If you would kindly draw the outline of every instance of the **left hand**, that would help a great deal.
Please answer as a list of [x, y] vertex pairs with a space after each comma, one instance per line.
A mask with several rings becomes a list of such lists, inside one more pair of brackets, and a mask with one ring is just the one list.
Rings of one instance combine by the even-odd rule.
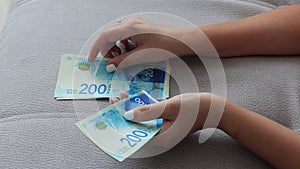
[[[189, 48], [180, 41], [173, 37], [180, 37], [189, 40], [195, 37], [194, 32], [198, 30], [187, 28], [177, 28], [159, 24], [148, 21], [143, 19], [139, 17], [134, 17], [127, 20], [123, 20], [121, 24], [114, 25], [101, 32], [99, 36], [94, 43], [90, 50], [88, 60], [90, 61], [94, 60], [97, 56], [100, 51], [105, 58], [112, 58], [107, 64], [107, 70], [110, 72], [114, 71], [117, 67], [122, 68], [141, 63], [154, 62], [164, 61], [176, 55], [181, 56], [188, 55], [192, 55], [193, 53]], [[115, 43], [120, 40], [119, 45], [124, 47], [120, 48]], [[160, 49], [165, 50], [170, 52], [161, 52], [161, 50], [153, 50], [156, 49]], [[126, 62], [121, 65], [121, 62], [125, 61], [126, 58]], [[134, 45], [130, 44], [129, 42], [133, 43]], [[133, 49], [132, 46], [136, 46]], [[132, 55], [132, 57], [128, 56]]]

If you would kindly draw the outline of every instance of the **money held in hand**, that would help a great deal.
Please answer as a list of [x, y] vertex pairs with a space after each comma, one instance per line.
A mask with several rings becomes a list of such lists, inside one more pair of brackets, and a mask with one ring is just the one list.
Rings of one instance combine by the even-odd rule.
[[152, 96], [157, 99], [165, 99], [169, 97], [169, 79], [170, 67], [168, 62], [150, 63], [141, 64], [118, 70], [114, 73], [108, 73], [106, 70], [106, 66], [110, 58], [99, 58], [91, 62], [88, 62], [87, 57], [69, 54], [64, 54], [61, 58], [60, 67], [56, 86], [54, 96], [57, 100], [66, 99], [85, 99], [102, 98], [117, 97], [120, 91], [125, 91], [130, 94], [134, 94], [143, 90], [147, 91]]
[[123, 161], [137, 151], [153, 137], [161, 128], [162, 123], [162, 119], [157, 119], [146, 122], [138, 123], [131, 122], [126, 120], [123, 116], [125, 112], [134, 108], [140, 106], [156, 103], [157, 101], [144, 91], [138, 93], [109, 106], [102, 110], [76, 123], [76, 126], [93, 142], [101, 149], [106, 153], [112, 157], [119, 161]]

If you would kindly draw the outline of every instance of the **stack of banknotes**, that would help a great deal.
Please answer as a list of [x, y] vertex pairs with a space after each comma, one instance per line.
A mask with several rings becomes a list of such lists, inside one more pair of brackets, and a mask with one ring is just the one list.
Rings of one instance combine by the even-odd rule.
[[169, 98], [169, 79], [170, 67], [168, 62], [151, 63], [135, 65], [127, 68], [118, 70], [114, 73], [107, 73], [106, 68], [107, 62], [111, 59], [105, 58], [99, 58], [91, 62], [88, 62], [87, 57], [69, 54], [64, 54], [61, 59], [60, 67], [56, 86], [54, 96], [57, 100], [68, 99], [82, 99], [105, 98], [115, 97], [119, 96], [120, 91], [124, 91], [131, 95], [143, 90], [147, 91], [150, 95], [159, 100]]
[[151, 121], [139, 123], [134, 123], [126, 120], [122, 115], [127, 111], [139, 106], [155, 103], [159, 100], [169, 98], [169, 92], [170, 66], [168, 62], [151, 63], [141, 64], [118, 70], [114, 73], [107, 73], [106, 66], [110, 59], [106, 58], [99, 58], [89, 63], [86, 56], [82, 56], [70, 54], [64, 54], [61, 58], [60, 67], [56, 86], [54, 96], [57, 100], [72, 99], [88, 99], [103, 98], [118, 97], [121, 91], [127, 92], [130, 96], [95, 113], [82, 120], [78, 121], [76, 125], [90, 140], [104, 152], [119, 161], [123, 161], [139, 149], [145, 144], [161, 129], [162, 119], [156, 119]]
[[102, 110], [76, 123], [76, 126], [97, 146], [104, 152], [119, 161], [123, 161], [139, 149], [151, 139], [161, 128], [162, 123], [162, 119], [157, 119], [145, 122], [139, 123], [135, 123], [125, 120], [123, 114], [127, 111], [139, 106], [151, 104], [158, 102], [153, 98], [145, 91], [142, 91], [138, 93], [109, 106]]

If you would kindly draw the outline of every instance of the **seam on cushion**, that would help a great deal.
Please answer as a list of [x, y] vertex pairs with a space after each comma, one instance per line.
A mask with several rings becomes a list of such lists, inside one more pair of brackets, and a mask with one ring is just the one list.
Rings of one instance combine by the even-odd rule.
[[211, 2], [222, 3], [234, 4], [237, 5], [236, 3], [240, 4], [238, 5], [243, 4], [248, 4], [255, 5], [260, 7], [264, 7], [270, 9], [275, 9], [281, 6], [277, 6], [274, 4], [269, 3], [256, 0], [211, 0]]
[[280, 6], [277, 6], [274, 4], [269, 3], [261, 1], [254, 0], [250, 0], [244, 1], [246, 0], [237, 0], [243, 3], [246, 3], [256, 5], [265, 7], [271, 9], [275, 9], [279, 7]]
[[[13, 5], [14, 8], [11, 8], [15, 10], [16, 9], [26, 4], [31, 1], [34, 1], [32, 0], [24, 0], [14, 3], [14, 7]], [[13, 2], [13, 0], [12, 0], [11, 5]]]
[[16, 115], [8, 117], [1, 119], [0, 120], [0, 124], [11, 122], [19, 121], [23, 120], [27, 120], [44, 119], [51, 119], [55, 118], [59, 119], [66, 118], [71, 118], [69, 119], [77, 118], [76, 114], [63, 112], [57, 112], [59, 113], [54, 113], [32, 114]]
[[[11, 103], [4, 107], [9, 107], [7, 108], [2, 109], [0, 116], [0, 122], [4, 120], [16, 117], [27, 116], [40, 116], [44, 114], [47, 115], [51, 114], [54, 115], [54, 114], [58, 115], [69, 114], [74, 114], [76, 117], [76, 112], [73, 108], [68, 106], [69, 105], [58, 105], [55, 107], [51, 107], [51, 103], [49, 109], [45, 110], [41, 108], [36, 109], [28, 107], [22, 108], [23, 109], [15, 108], [11, 108]], [[38, 107], [42, 104], [45, 106], [46, 106], [50, 105], [48, 103], [39, 103], [35, 102], [35, 105], [31, 104], [34, 106], [38, 106]], [[54, 110], [51, 110], [51, 108], [54, 108]], [[49, 113], [49, 112], [53, 112], [54, 113]]]
[[11, 14], [12, 13], [19, 7], [27, 3], [28, 2], [32, 1], [33, 0], [29, 0], [25, 1], [25, 0], [14, 3], [14, 1], [12, 0], [11, 1], [9, 4], [9, 7], [7, 12], [5, 20], [3, 24], [2, 29], [0, 33], [0, 43], [4, 35], [4, 32], [6, 32], [6, 28], [7, 28], [8, 21], [9, 21], [13, 20], [10, 18]]
[[283, 0], [273, 0], [272, 4], [271, 2], [267, 2], [255, 0], [239, 0], [237, 1], [248, 3], [260, 5], [268, 8], [274, 9], [282, 7], [296, 4], [299, 4], [294, 1], [296, 0], [291, 0], [287, 1]]

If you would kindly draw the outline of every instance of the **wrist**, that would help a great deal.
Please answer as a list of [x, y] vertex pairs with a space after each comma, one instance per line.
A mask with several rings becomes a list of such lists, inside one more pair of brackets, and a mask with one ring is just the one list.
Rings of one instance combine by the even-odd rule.
[[[207, 128], [216, 128], [216, 127], [222, 130], [228, 128], [228, 124], [230, 123], [230, 118], [232, 117], [227, 117], [232, 115], [228, 114], [232, 112], [227, 109], [231, 109], [230, 107], [232, 103], [228, 101], [224, 97], [210, 93], [199, 93], [200, 101], [200, 105], [196, 122], [193, 128], [193, 131], [196, 131]], [[221, 109], [223, 106], [224, 110]]]
[[243, 26], [244, 21], [242, 20], [238, 20], [236, 21], [232, 21], [223, 23], [215, 24], [208, 25], [200, 27], [200, 28], [210, 41], [211, 42], [218, 53], [220, 57], [239, 56], [243, 55], [247, 55], [249, 52], [249, 44], [251, 41], [247, 31], [249, 31], [249, 28], [245, 28], [245, 26]]
[[229, 135], [234, 138], [236, 138], [238, 131], [240, 125], [241, 119], [240, 113], [242, 112], [241, 107], [232, 102], [227, 100], [225, 104], [225, 106], [223, 114], [218, 126], [218, 129], [220, 129]]
[[225, 31], [226, 33], [226, 28], [220, 24], [210, 24], [212, 25], [208, 25], [199, 27], [199, 28], [206, 36], [212, 44], [218, 53], [220, 57], [223, 56], [227, 56], [226, 51], [227, 50], [228, 50], [228, 46], [227, 49], [223, 46], [224, 44], [228, 44], [228, 42], [226, 42], [230, 40], [230, 38], [228, 39], [225, 35], [227, 34], [223, 32]]
[[197, 40], [199, 42], [200, 37], [201, 39], [201, 35], [198, 28], [175, 28], [170, 31], [173, 33], [171, 33], [173, 40], [172, 38], [172, 42], [170, 42], [172, 50], [172, 52], [173, 52], [179, 56], [188, 56], [195, 55], [195, 53], [191, 47], [194, 46], [195, 48], [195, 46], [199, 47], [199, 44], [197, 44]]

